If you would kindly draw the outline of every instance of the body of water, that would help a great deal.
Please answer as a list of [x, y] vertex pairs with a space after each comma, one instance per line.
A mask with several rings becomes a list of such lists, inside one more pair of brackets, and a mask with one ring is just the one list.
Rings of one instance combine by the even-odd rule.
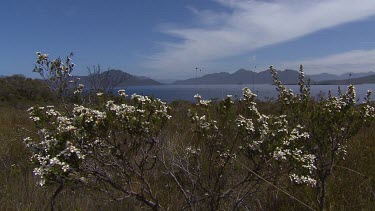
[[[180, 100], [195, 101], [193, 96], [196, 94], [200, 94], [203, 99], [222, 99], [231, 94], [235, 100], [242, 96], [242, 90], [245, 86], [249, 88], [258, 95], [258, 99], [265, 100], [276, 99], [277, 95], [276, 86], [268, 84], [243, 84], [239, 85], [229, 84], [224, 85], [166, 85], [144, 86], [131, 86], [120, 88], [126, 90], [126, 92], [129, 96], [134, 93], [160, 98], [162, 101], [171, 102], [175, 100]], [[338, 85], [312, 85], [311, 90], [312, 96], [316, 97], [324, 93], [326, 97], [330, 89], [334, 95], [337, 95]], [[355, 86], [359, 102], [362, 102], [366, 94], [368, 89], [375, 90], [375, 84], [363, 84]], [[299, 85], [286, 85], [287, 89], [292, 89], [295, 94], [299, 92]], [[347, 90], [347, 85], [340, 85], [343, 93]]]

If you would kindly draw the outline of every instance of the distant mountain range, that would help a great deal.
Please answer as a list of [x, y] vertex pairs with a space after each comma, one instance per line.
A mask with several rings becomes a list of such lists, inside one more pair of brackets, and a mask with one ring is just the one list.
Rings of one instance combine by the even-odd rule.
[[[193, 84], [191, 85], [200, 84], [253, 84], [251, 83], [258, 84], [264, 84], [273, 83], [273, 79], [270, 70], [266, 70], [258, 73], [250, 70], [241, 69], [231, 74], [226, 72], [209, 74], [196, 78], [192, 78], [185, 80], [178, 80], [173, 84], [180, 85], [184, 85]], [[278, 73], [279, 79], [283, 81], [283, 83], [288, 84], [293, 84], [298, 82], [299, 75], [298, 71], [292, 70], [286, 70], [282, 71], [277, 71]]]
[[360, 73], [350, 73], [352, 72], [342, 74], [340, 75], [336, 75], [325, 73], [313, 75], [309, 75], [308, 77], [312, 80], [318, 82], [324, 81], [341, 80], [348, 80], [356, 78], [366, 77], [367, 76], [374, 75], [375, 73], [375, 72], [371, 71], [370, 72]]
[[[250, 70], [241, 69], [231, 74], [226, 72], [208, 74], [200, 77], [183, 80], [179, 80], [174, 83], [176, 85], [186, 85], [209, 84], [273, 84], [273, 79], [269, 69], [258, 73]], [[372, 81], [371, 79], [375, 72], [369, 72], [365, 73], [347, 73], [340, 75], [336, 75], [325, 73], [314, 75], [305, 75], [306, 80], [310, 79], [312, 84], [344, 84], [349, 83], [363, 82], [367, 83]], [[299, 79], [299, 72], [295, 70], [287, 69], [283, 71], [277, 70], [279, 79], [285, 84], [297, 84]], [[362, 78], [359, 80], [353, 80], [353, 79]]]
[[85, 88], [92, 89], [97, 89], [106, 90], [118, 87], [134, 86], [149, 85], [161, 85], [161, 83], [154, 80], [150, 78], [143, 76], [138, 76], [127, 73], [120, 70], [110, 69], [112, 70], [105, 71], [100, 73], [96, 73], [86, 76], [75, 76], [75, 79], [80, 78], [79, 83], [84, 84]]
[[328, 85], [340, 85], [357, 84], [375, 84], [375, 74], [371, 75], [357, 78], [353, 78], [351, 77], [347, 79], [341, 80], [330, 80], [318, 82], [317, 84]]
[[[256, 72], [249, 70], [241, 69], [233, 73], [224, 72], [208, 74], [200, 77], [174, 81], [170, 80], [159, 80], [167, 84], [182, 85], [195, 85], [218, 84], [273, 84], [273, 79], [269, 69], [261, 72]], [[121, 70], [112, 69], [107, 71], [96, 73], [86, 76], [74, 76], [74, 79], [80, 78], [79, 84], [80, 83], [84, 84], [86, 89], [96, 89], [107, 90], [119, 87], [153, 85], [163, 85], [163, 83], [144, 76], [138, 76], [130, 74]], [[369, 71], [371, 72], [355, 73], [346, 73], [339, 75], [324, 73], [312, 75], [305, 75], [306, 80], [310, 79], [311, 84], [325, 84], [329, 85], [348, 84], [352, 83], [357, 84], [375, 84], [375, 72]], [[283, 84], [297, 84], [299, 79], [299, 71], [289, 69], [281, 71], [277, 69], [278, 76]], [[8, 77], [0, 75], [0, 77]]]
[[[187, 79], [185, 80], [177, 80], [172, 84], [179, 85], [193, 85], [216, 84], [273, 84], [273, 79], [270, 70], [267, 70], [259, 72], [255, 72], [250, 70], [241, 69], [233, 73], [229, 73], [225, 72], [208, 74], [201, 77]], [[100, 73], [101, 74], [93, 74], [89, 76], [81, 76], [80, 83], [84, 84], [86, 88], [94, 89], [99, 87], [99, 89], [131, 86], [154, 85], [163, 85], [160, 82], [144, 76], [138, 76], [127, 73], [120, 70], [111, 69]], [[368, 72], [364, 73], [346, 73], [339, 75], [325, 73], [313, 75], [305, 75], [306, 80], [310, 79], [312, 84], [348, 84], [352, 83], [357, 84], [370, 83], [375, 83], [375, 72]], [[299, 71], [289, 69], [281, 71], [277, 69], [278, 76], [283, 84], [297, 84], [299, 79]]]

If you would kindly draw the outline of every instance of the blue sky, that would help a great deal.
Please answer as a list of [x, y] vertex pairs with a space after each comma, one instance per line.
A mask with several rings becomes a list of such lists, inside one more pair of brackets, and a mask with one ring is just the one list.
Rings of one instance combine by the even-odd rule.
[[297, 69], [299, 64], [304, 64], [307, 74], [312, 74], [325, 72], [338, 74], [346, 72], [360, 72], [375, 71], [375, 0], [259, 0], [126, 0], [122, 1], [74, 0], [2, 0], [0, 4], [0, 75], [22, 74], [32, 77], [38, 76], [31, 72], [36, 59], [35, 52], [48, 53], [52, 59], [58, 56], [64, 57], [70, 52], [74, 52], [73, 62], [77, 64], [74, 74], [81, 75], [87, 74], [86, 66], [100, 65], [105, 70], [109, 68], [121, 69], [132, 74], [149, 76], [158, 79], [181, 79], [195, 76], [195, 67], [202, 69], [201, 75], [216, 72], [233, 72], [241, 68], [252, 69], [257, 66], [256, 72], [263, 70], [272, 64], [278, 69]]

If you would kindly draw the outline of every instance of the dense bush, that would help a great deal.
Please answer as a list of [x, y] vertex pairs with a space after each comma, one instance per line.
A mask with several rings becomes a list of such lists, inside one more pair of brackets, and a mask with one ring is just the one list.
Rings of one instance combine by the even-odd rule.
[[7, 77], [0, 78], [0, 103], [17, 106], [25, 103], [38, 102], [54, 102], [55, 100], [52, 93], [48, 88], [45, 82], [41, 80], [27, 78], [21, 75], [15, 75]]
[[[31, 117], [38, 129], [39, 138], [24, 138], [32, 152], [32, 160], [36, 166], [34, 172], [40, 179], [40, 185], [58, 184], [59, 186], [52, 198], [52, 208], [55, 196], [64, 188], [80, 186], [103, 192], [115, 200], [135, 200], [155, 210], [162, 209], [218, 210], [237, 209], [258, 209], [257, 201], [271, 188], [285, 192], [280, 186], [298, 186], [305, 185], [315, 190], [319, 209], [323, 210], [326, 196], [326, 183], [336, 162], [345, 157], [348, 141], [364, 126], [371, 123], [375, 113], [370, 101], [370, 90], [364, 104], [356, 105], [354, 85], [349, 86], [346, 93], [315, 100], [310, 95], [309, 84], [305, 85], [302, 65], [300, 71], [300, 91], [298, 95], [285, 88], [277, 78], [276, 71], [271, 67], [277, 89], [279, 93], [277, 111], [266, 114], [257, 109], [256, 96], [249, 88], [243, 88], [243, 98], [235, 103], [230, 96], [218, 103], [212, 103], [196, 95], [197, 103], [187, 111], [181, 111], [191, 122], [190, 127], [185, 128], [190, 136], [183, 141], [167, 137], [163, 128], [174, 128], [167, 123], [171, 117], [168, 105], [160, 100], [134, 94], [128, 101], [124, 90], [119, 91], [120, 98], [115, 101], [106, 99], [102, 92], [95, 96], [97, 104], [91, 106], [78, 98], [83, 88], [79, 84], [74, 93], [80, 104], [65, 106], [65, 111], [59, 111], [52, 106], [40, 107], [36, 106], [29, 109]], [[61, 97], [68, 96], [66, 82], [72, 70], [69, 56], [65, 64], [59, 60], [49, 61], [48, 57], [38, 53], [38, 72], [47, 71], [50, 80], [59, 82], [56, 90]], [[300, 203], [311, 210], [315, 203], [306, 204], [296, 199]], [[49, 72], [63, 71], [58, 75], [49, 74]]]

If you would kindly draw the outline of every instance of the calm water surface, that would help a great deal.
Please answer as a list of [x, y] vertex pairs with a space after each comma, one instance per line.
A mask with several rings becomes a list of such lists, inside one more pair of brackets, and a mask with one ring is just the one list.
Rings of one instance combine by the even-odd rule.
[[[258, 99], [263, 100], [275, 99], [277, 96], [276, 86], [267, 84], [243, 84], [239, 85], [167, 85], [145, 86], [135, 86], [121, 87], [125, 89], [127, 94], [130, 95], [134, 93], [156, 97], [168, 102], [179, 100], [195, 101], [193, 96], [197, 93], [201, 95], [203, 99], [223, 99], [228, 95], [232, 95], [236, 99], [242, 96], [242, 88], [247, 87], [249, 88], [258, 95]], [[327, 95], [330, 89], [333, 94], [337, 95], [338, 85], [311, 85], [311, 94], [315, 97], [322, 93]], [[374, 90], [375, 88], [375, 84], [363, 84], [355, 86], [358, 98], [361, 102], [369, 89]], [[295, 94], [299, 92], [299, 85], [287, 85], [287, 89], [292, 89]], [[339, 85], [343, 91], [346, 91], [347, 85]]]

